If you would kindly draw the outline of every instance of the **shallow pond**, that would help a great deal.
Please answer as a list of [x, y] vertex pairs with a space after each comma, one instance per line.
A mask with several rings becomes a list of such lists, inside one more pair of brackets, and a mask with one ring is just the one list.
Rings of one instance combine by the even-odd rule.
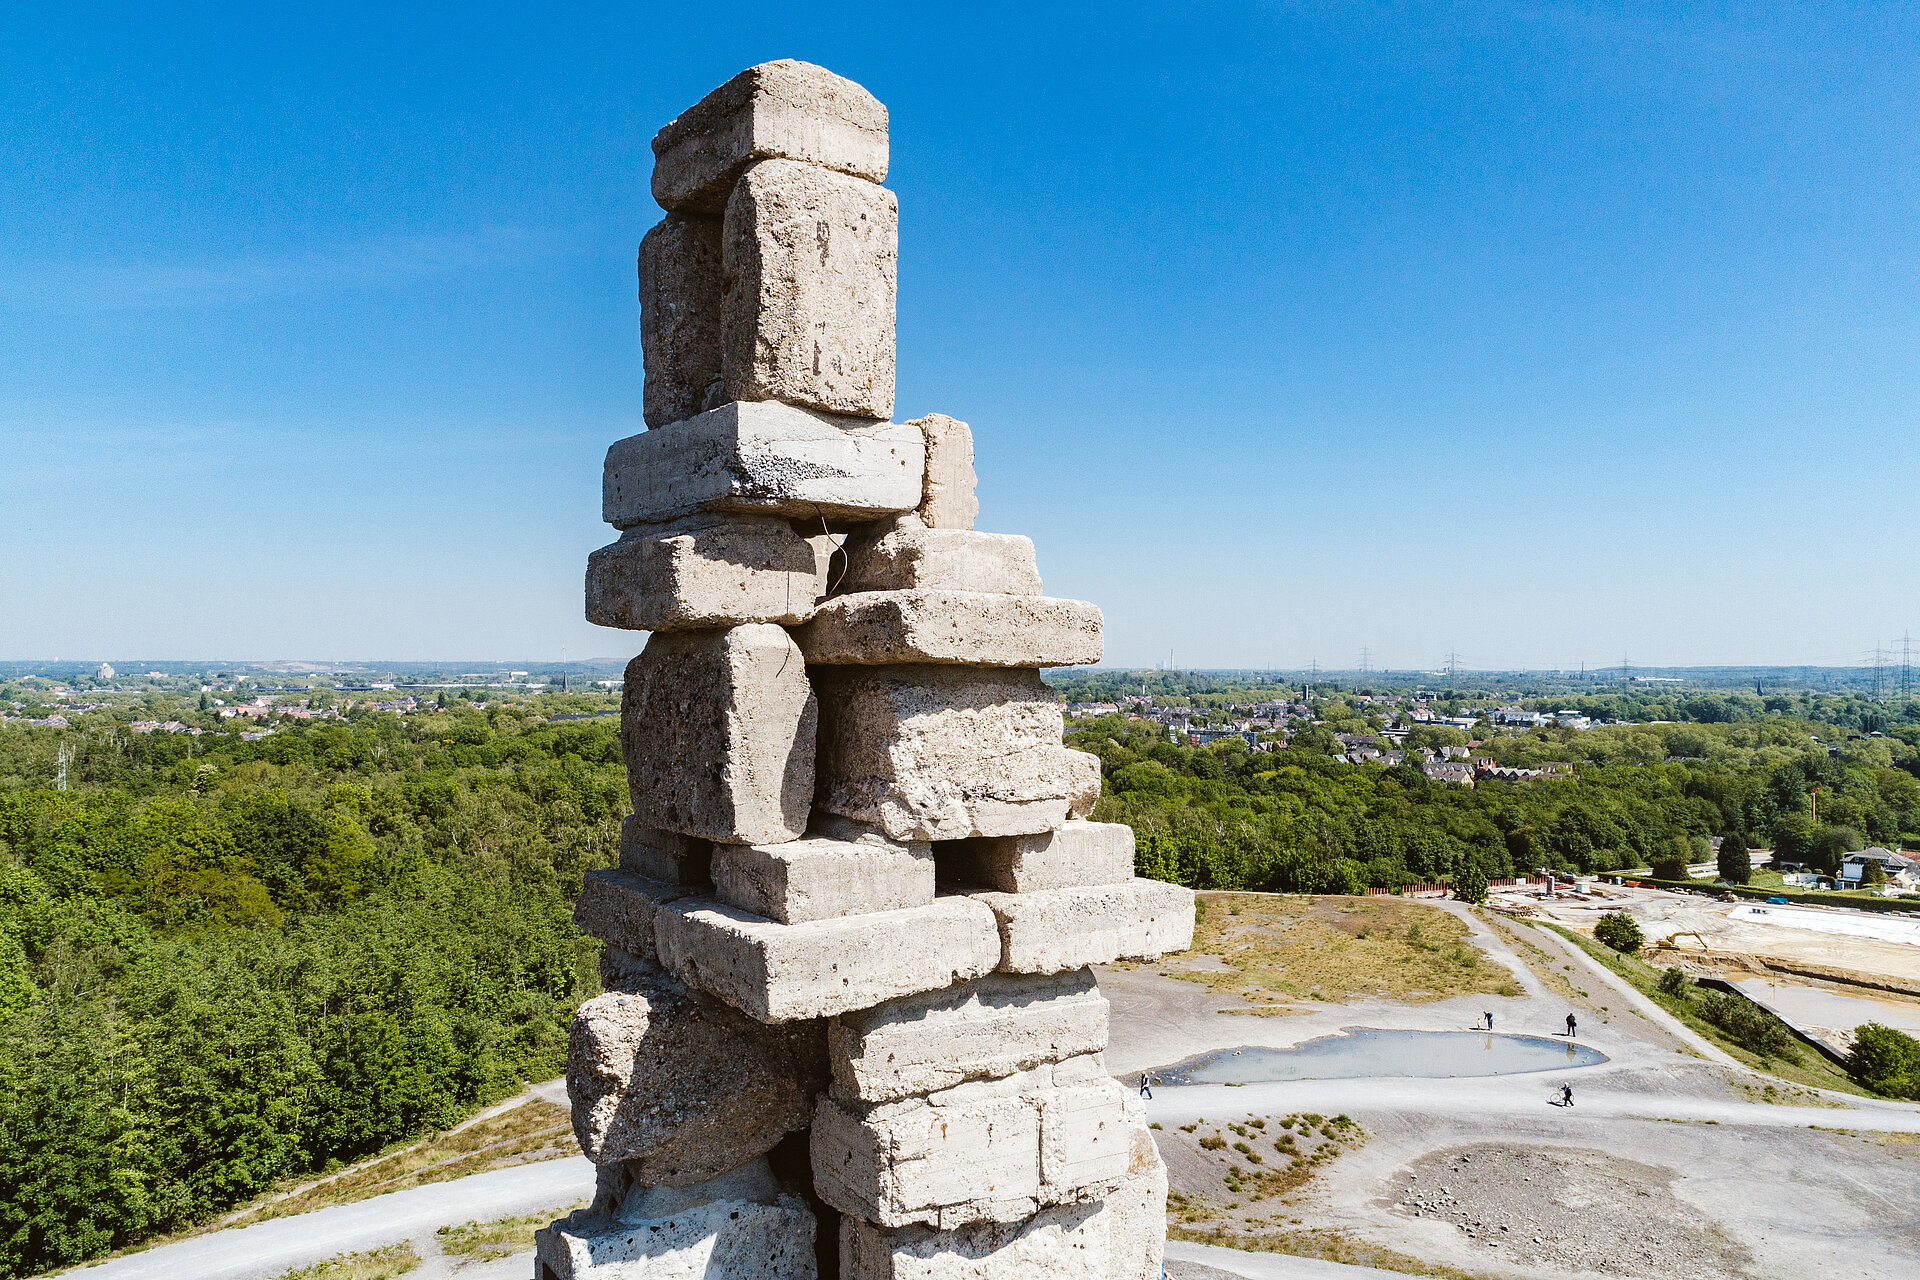
[[1424, 1032], [1355, 1028], [1348, 1032], [1315, 1039], [1289, 1049], [1249, 1048], [1216, 1051], [1190, 1058], [1155, 1074], [1166, 1085], [1228, 1084], [1313, 1079], [1380, 1077], [1442, 1078], [1515, 1074], [1591, 1066], [1606, 1062], [1606, 1056], [1587, 1046], [1561, 1039], [1478, 1032]]

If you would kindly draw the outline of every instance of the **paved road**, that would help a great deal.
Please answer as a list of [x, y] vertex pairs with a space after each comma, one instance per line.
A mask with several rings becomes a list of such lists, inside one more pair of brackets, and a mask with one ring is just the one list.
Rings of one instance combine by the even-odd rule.
[[[1187, 1277], [1207, 1277], [1221, 1272], [1256, 1280], [1407, 1280], [1402, 1273], [1278, 1254], [1245, 1252], [1183, 1241], [1167, 1241], [1165, 1255], [1169, 1280], [1183, 1280]], [[1182, 1263], [1197, 1264], [1203, 1270], [1183, 1268]]]
[[66, 1273], [75, 1280], [263, 1280], [344, 1252], [361, 1251], [433, 1234], [437, 1227], [562, 1208], [591, 1197], [594, 1186], [593, 1166], [582, 1156], [509, 1168], [395, 1192], [359, 1202], [217, 1232], [140, 1252]]

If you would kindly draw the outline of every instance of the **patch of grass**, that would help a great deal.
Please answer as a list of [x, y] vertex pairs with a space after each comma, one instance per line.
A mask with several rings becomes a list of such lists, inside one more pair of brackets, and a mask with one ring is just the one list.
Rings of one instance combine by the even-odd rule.
[[276, 1199], [270, 1197], [214, 1226], [238, 1226], [354, 1201], [426, 1183], [455, 1179], [497, 1168], [575, 1154], [569, 1110], [537, 1098], [450, 1135], [442, 1134]]
[[1252, 1232], [1234, 1232], [1218, 1228], [1203, 1228], [1175, 1225], [1168, 1228], [1167, 1237], [1251, 1252], [1268, 1252], [1450, 1280], [1495, 1280], [1486, 1273], [1468, 1271], [1441, 1264], [1430, 1263], [1375, 1245], [1338, 1229], [1290, 1228]]
[[442, 1254], [475, 1262], [493, 1261], [533, 1247], [534, 1232], [581, 1205], [576, 1204], [570, 1208], [552, 1212], [502, 1218], [487, 1222], [470, 1221], [464, 1224], [438, 1228], [436, 1235]]
[[1576, 989], [1561, 970], [1556, 969], [1554, 959], [1510, 923], [1495, 913], [1477, 909], [1476, 914], [1491, 931], [1505, 942], [1549, 989], [1569, 1000], [1577, 1001]]
[[1533, 927], [1548, 929], [1561, 936], [1607, 967], [1682, 1023], [1750, 1069], [1801, 1086], [1838, 1091], [1865, 1097], [1874, 1097], [1813, 1048], [1794, 1040], [1778, 1055], [1761, 1054], [1729, 1036], [1722, 1028], [1707, 1020], [1691, 995], [1661, 988], [1663, 970], [1635, 957], [1619, 954], [1570, 929], [1550, 923], [1538, 922]]
[[408, 1242], [369, 1251], [341, 1254], [311, 1266], [285, 1272], [278, 1280], [391, 1280], [417, 1268], [422, 1261]]
[[[1443, 909], [1393, 897], [1289, 896], [1212, 892], [1199, 894], [1194, 948], [1167, 960], [1168, 975], [1241, 997], [1258, 1014], [1287, 1012], [1285, 1003], [1306, 1000], [1340, 1002], [1367, 995], [1419, 1004], [1473, 993], [1522, 994], [1510, 971], [1480, 954], [1465, 923]], [[1214, 956], [1225, 968], [1193, 967], [1184, 960]]]

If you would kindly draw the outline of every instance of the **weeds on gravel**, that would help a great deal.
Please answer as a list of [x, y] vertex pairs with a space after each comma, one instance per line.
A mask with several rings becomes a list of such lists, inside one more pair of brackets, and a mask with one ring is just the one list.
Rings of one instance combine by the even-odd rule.
[[1468, 1271], [1444, 1265], [1430, 1263], [1386, 1249], [1344, 1232], [1332, 1229], [1294, 1229], [1253, 1233], [1234, 1232], [1219, 1228], [1203, 1229], [1177, 1225], [1168, 1228], [1168, 1238], [1255, 1252], [1266, 1252], [1386, 1270], [1417, 1276], [1439, 1277], [1443, 1280], [1494, 1280], [1485, 1273]]
[[487, 1222], [472, 1221], [456, 1226], [443, 1226], [437, 1230], [436, 1237], [443, 1254], [476, 1262], [492, 1261], [532, 1247], [534, 1232], [572, 1210], [562, 1209], [547, 1213], [507, 1217]]
[[392, 1280], [417, 1268], [421, 1261], [409, 1242], [403, 1242], [370, 1251], [341, 1254], [311, 1266], [285, 1272], [277, 1280]]

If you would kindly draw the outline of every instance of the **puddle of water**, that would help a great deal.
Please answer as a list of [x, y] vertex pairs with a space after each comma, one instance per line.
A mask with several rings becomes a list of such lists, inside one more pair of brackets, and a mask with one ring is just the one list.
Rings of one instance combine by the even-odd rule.
[[1596, 1065], [1608, 1061], [1605, 1055], [1580, 1043], [1557, 1039], [1478, 1032], [1422, 1032], [1356, 1028], [1347, 1033], [1318, 1038], [1289, 1049], [1249, 1048], [1216, 1051], [1190, 1058], [1156, 1074], [1167, 1085], [1227, 1084], [1314, 1079], [1386, 1077], [1439, 1078], [1517, 1074]]

